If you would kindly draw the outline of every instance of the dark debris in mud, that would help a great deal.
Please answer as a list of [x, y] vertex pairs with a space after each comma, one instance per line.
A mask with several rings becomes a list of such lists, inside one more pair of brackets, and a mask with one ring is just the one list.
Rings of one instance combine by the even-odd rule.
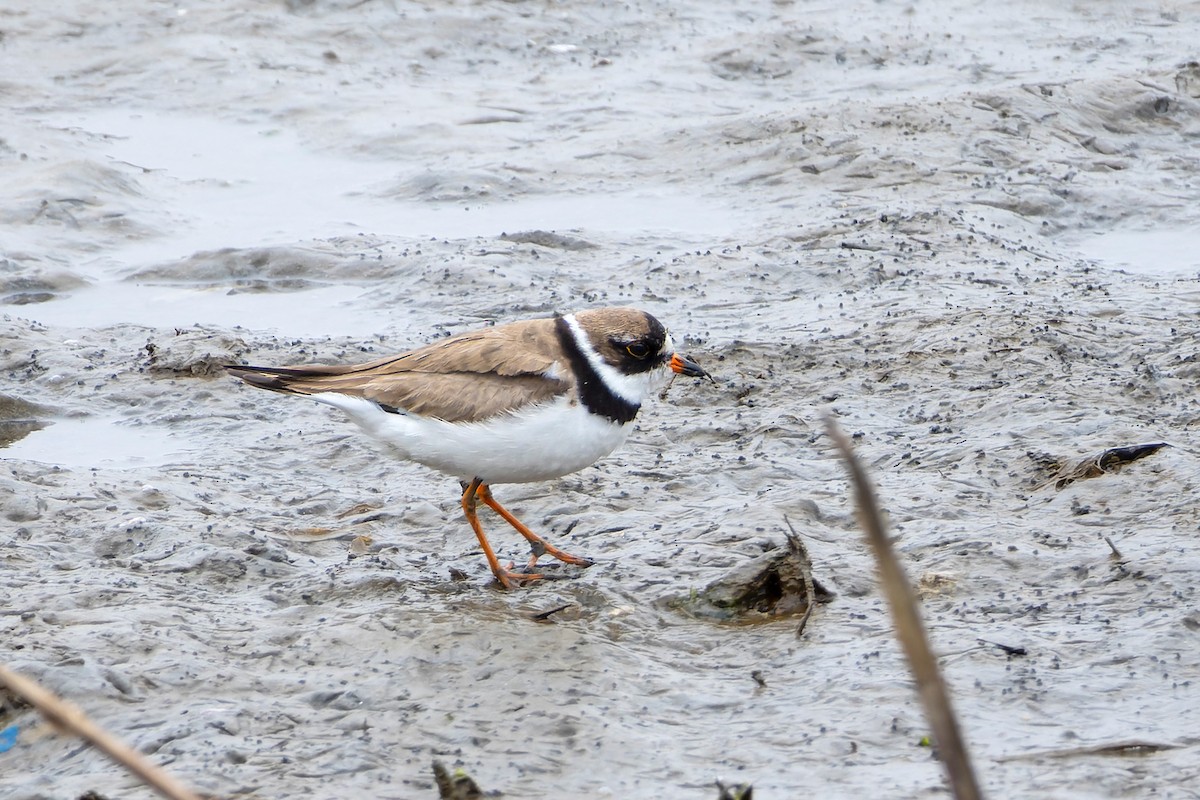
[[434, 760], [432, 767], [440, 800], [477, 800], [486, 796], [498, 796], [499, 792], [484, 793], [473, 779], [461, 769], [456, 769], [452, 774], [440, 761]]
[[718, 800], [752, 800], [753, 794], [753, 787], [749, 784], [738, 784], [726, 785], [722, 782], [718, 780], [716, 786], [719, 792], [718, 796]]
[[1050, 454], [1029, 452], [1028, 456], [1042, 473], [1049, 476], [1038, 485], [1045, 485], [1052, 482], [1056, 489], [1062, 489], [1077, 481], [1117, 472], [1125, 465], [1146, 457], [1170, 445], [1163, 442], [1156, 442], [1129, 446], [1109, 448], [1076, 461], [1067, 462]]

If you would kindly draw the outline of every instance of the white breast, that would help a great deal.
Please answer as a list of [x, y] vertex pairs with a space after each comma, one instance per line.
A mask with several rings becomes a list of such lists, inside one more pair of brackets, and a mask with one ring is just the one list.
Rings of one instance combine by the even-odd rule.
[[627, 438], [629, 425], [619, 425], [590, 413], [582, 406], [564, 397], [551, 403], [475, 423], [454, 423], [408, 414], [387, 413], [368, 400], [330, 393], [312, 396], [316, 400], [340, 408], [368, 433], [401, 456], [463, 480], [479, 477], [486, 483], [517, 483], [549, 480], [580, 470], [615, 450]]

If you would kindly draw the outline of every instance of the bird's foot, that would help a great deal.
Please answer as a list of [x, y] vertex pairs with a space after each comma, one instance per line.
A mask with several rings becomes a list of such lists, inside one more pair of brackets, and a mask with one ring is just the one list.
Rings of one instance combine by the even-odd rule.
[[553, 546], [540, 537], [530, 539], [531, 556], [526, 566], [526, 571], [534, 570], [538, 559], [544, 555], [548, 555], [562, 562], [585, 568], [593, 565], [595, 562], [590, 558], [572, 555]]
[[492, 570], [496, 579], [504, 589], [512, 589], [517, 588], [532, 582], [545, 579], [545, 575], [534, 572], [518, 572], [514, 570], [514, 564], [510, 562], [507, 568], [503, 567], [498, 567]]

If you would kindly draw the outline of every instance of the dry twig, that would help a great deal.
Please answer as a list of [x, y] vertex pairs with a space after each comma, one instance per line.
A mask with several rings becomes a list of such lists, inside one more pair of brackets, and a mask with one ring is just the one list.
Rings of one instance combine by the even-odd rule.
[[876, 556], [882, 586], [891, 610], [897, 636], [902, 646], [917, 684], [921, 700], [956, 800], [979, 800], [982, 796], [953, 710], [948, 691], [929, 643], [917, 605], [916, 597], [887, 536], [873, 488], [855, 456], [849, 440], [830, 416], [825, 416], [826, 431], [838, 449], [850, 473], [862, 526]]
[[33, 680], [0, 665], [0, 683], [35, 707], [50, 722], [66, 731], [82, 738], [128, 770], [169, 800], [200, 800], [200, 796], [114, 735], [87, 717], [81, 709], [59, 697]]
[[800, 562], [801, 574], [804, 585], [807, 602], [805, 609], [797, 627], [796, 634], [798, 638], [802, 636], [810, 619], [816, 599], [814, 582], [812, 575], [812, 564], [811, 559], [801, 538], [786, 515], [784, 515], [784, 520], [789, 530], [788, 541], [789, 546]]

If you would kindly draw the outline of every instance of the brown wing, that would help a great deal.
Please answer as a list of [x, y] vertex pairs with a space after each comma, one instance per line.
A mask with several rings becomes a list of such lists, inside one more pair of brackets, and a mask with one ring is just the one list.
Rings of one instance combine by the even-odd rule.
[[403, 354], [356, 365], [285, 368], [226, 366], [227, 370], [252, 385], [269, 390], [304, 395], [328, 392], [364, 397], [387, 408], [454, 421], [476, 421], [520, 408], [527, 404], [547, 401], [570, 390], [569, 382], [550, 377], [548, 373], [569, 375], [569, 369], [557, 365], [557, 339], [552, 319], [526, 321], [463, 334]]

